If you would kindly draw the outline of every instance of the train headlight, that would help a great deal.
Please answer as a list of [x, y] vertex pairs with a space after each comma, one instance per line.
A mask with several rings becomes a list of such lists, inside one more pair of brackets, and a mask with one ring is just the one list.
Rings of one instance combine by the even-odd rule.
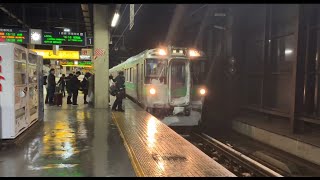
[[152, 87], [149, 91], [151, 95], [152, 95], [156, 94], [156, 90], [153, 88]]
[[199, 91], [202, 96], [204, 96], [206, 94], [206, 90], [203, 88], [201, 88], [200, 91]]
[[200, 55], [200, 53], [198, 51], [194, 50], [189, 50], [189, 56], [192, 57], [199, 57]]
[[162, 56], [168, 55], [167, 54], [167, 52], [163, 49], [159, 49], [158, 54]]

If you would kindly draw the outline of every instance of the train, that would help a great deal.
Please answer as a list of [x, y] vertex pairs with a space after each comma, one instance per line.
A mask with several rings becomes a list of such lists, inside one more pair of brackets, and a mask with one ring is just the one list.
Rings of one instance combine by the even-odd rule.
[[119, 71], [123, 71], [125, 76], [125, 87], [127, 96], [142, 106], [147, 111], [152, 114], [167, 116], [177, 115], [178, 116], [190, 116], [191, 110], [201, 111], [203, 100], [207, 93], [207, 89], [204, 83], [206, 78], [206, 74], [208, 71], [206, 58], [204, 52], [192, 48], [168, 46], [166, 47], [160, 47], [153, 49], [148, 49], [128, 59], [120, 64], [109, 69], [109, 74], [115, 77], [117, 76]]

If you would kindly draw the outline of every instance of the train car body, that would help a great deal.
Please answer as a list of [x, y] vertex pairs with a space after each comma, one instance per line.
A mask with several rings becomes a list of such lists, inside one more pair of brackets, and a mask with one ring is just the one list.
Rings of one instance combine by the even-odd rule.
[[[206, 90], [201, 80], [196, 80], [199, 78], [203, 78], [200, 72], [205, 73], [205, 67], [202, 62], [206, 62], [202, 52], [197, 51], [186, 48], [182, 48], [169, 46], [170, 47], [146, 50], [137, 55], [130, 58], [124, 62], [110, 69], [109, 72], [113, 77], [117, 76], [119, 71], [123, 71], [125, 76], [126, 95], [143, 106], [148, 112], [152, 113], [161, 114], [165, 116], [179, 115], [185, 116], [189, 116], [192, 108], [201, 108], [204, 95]], [[198, 73], [197, 77], [192, 75], [193, 72]]]

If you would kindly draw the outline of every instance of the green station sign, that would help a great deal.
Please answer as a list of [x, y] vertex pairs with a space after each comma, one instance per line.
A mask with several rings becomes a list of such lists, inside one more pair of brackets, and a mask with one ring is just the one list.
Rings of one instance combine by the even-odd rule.
[[45, 45], [51, 45], [70, 46], [85, 46], [86, 44], [86, 34], [81, 32], [82, 33], [70, 32], [51, 31], [43, 31], [42, 36], [42, 44]]
[[92, 61], [78, 61], [70, 60], [72, 61], [68, 60], [62, 60], [61, 62], [60, 60], [60, 65], [65, 66], [81, 66], [79, 67], [84, 66], [92, 66]]

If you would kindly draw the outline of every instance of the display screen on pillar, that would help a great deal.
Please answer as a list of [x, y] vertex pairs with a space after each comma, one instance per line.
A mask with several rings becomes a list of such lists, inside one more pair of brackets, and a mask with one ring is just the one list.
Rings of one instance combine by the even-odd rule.
[[0, 42], [6, 42], [22, 44], [28, 44], [29, 42], [29, 30], [25, 29], [6, 28], [5, 28], [0, 28]]
[[86, 34], [83, 32], [72, 32], [54, 31], [43, 31], [43, 40], [42, 44], [45, 45], [51, 45], [70, 46], [86, 46]]

